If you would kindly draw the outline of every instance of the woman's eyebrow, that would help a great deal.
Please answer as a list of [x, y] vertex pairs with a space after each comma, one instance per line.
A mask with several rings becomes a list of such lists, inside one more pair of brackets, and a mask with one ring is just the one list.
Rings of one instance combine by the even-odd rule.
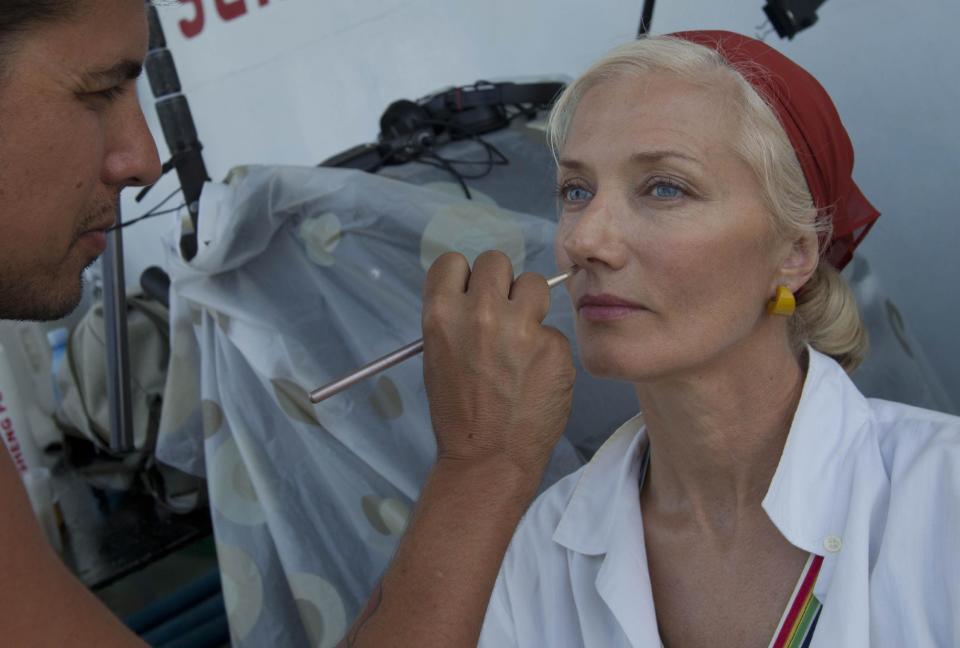
[[82, 73], [82, 77], [83, 81], [91, 85], [111, 84], [109, 85], [117, 84], [123, 81], [135, 79], [139, 77], [142, 71], [142, 64], [137, 61], [127, 59], [110, 66], [89, 70]]
[[587, 165], [583, 162], [574, 159], [568, 158], [560, 158], [558, 161], [558, 167], [565, 168], [573, 170], [580, 170], [584, 169]]
[[684, 152], [673, 150], [654, 150], [635, 153], [631, 157], [631, 162], [649, 164], [659, 162], [665, 159], [674, 158], [678, 158], [702, 167], [703, 163], [697, 158]]
[[[697, 158], [689, 154], [675, 150], [653, 150], [638, 152], [630, 156], [630, 162], [640, 164], [651, 164], [672, 158], [680, 159], [689, 162], [703, 168], [703, 163]], [[571, 158], [560, 158], [558, 162], [559, 167], [572, 170], [582, 170], [588, 166], [585, 162]]]

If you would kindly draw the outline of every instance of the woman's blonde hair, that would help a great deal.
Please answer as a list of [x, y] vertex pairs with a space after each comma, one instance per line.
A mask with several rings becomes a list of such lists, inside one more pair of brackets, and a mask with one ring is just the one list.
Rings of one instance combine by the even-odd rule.
[[[795, 240], [806, 234], [815, 233], [822, 245], [830, 239], [831, 223], [829, 208], [817, 210], [795, 152], [773, 109], [748, 81], [753, 76], [767, 73], [760, 67], [732, 66], [717, 51], [689, 41], [668, 36], [652, 36], [622, 45], [594, 64], [560, 95], [549, 117], [547, 133], [555, 158], [559, 157], [579, 102], [590, 89], [606, 80], [657, 72], [665, 72], [696, 84], [715, 87], [725, 79], [733, 90], [732, 100], [723, 106], [735, 110], [739, 119], [740, 132], [735, 144], [737, 152], [756, 174], [773, 218], [774, 232], [788, 240]], [[852, 291], [836, 270], [821, 259], [812, 277], [797, 294], [797, 309], [790, 322], [791, 341], [799, 351], [807, 344], [838, 361], [847, 372], [852, 372], [865, 357], [868, 341]]]

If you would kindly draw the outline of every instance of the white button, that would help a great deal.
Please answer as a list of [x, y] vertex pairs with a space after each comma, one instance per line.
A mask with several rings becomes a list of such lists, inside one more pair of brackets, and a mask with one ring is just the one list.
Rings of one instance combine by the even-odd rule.
[[828, 535], [824, 540], [824, 547], [826, 551], [831, 553], [835, 553], [840, 551], [842, 547], [842, 543], [841, 538], [835, 535]]

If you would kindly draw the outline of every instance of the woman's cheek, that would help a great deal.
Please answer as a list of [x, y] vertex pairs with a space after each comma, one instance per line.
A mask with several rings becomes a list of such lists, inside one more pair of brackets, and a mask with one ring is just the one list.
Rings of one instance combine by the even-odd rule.
[[562, 218], [556, 229], [554, 240], [554, 254], [556, 262], [558, 268], [564, 268], [570, 265], [570, 261], [564, 245], [568, 232], [568, 224], [567, 226]]

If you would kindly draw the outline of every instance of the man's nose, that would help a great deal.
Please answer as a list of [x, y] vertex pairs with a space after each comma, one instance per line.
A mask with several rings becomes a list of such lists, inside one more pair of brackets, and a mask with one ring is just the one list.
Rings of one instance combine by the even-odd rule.
[[109, 125], [108, 147], [104, 162], [103, 177], [105, 184], [116, 186], [140, 186], [152, 184], [158, 180], [161, 174], [161, 164], [156, 143], [148, 127], [142, 110], [137, 99], [133, 97], [120, 119]]

